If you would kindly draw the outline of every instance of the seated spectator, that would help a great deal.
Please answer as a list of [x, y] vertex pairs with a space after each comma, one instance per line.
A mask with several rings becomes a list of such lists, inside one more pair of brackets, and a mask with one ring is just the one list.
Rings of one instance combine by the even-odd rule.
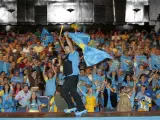
[[18, 106], [22, 106], [23, 107], [27, 106], [27, 103], [28, 101], [31, 97], [31, 92], [32, 91], [28, 90], [28, 85], [26, 84], [22, 87], [24, 88], [20, 91], [18, 93], [15, 97], [15, 101], [16, 99], [18, 102]]
[[27, 107], [26, 111], [29, 112], [41, 112], [41, 104], [37, 97], [36, 93], [34, 91], [31, 95], [31, 97], [28, 101], [27, 103]]

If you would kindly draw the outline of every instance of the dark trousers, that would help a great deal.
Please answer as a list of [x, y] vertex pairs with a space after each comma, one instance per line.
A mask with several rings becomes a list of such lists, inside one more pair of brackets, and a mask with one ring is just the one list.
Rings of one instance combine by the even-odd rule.
[[78, 77], [78, 75], [74, 75], [72, 76], [66, 77], [63, 85], [61, 90], [61, 94], [66, 101], [68, 105], [69, 110], [70, 109], [75, 107], [74, 102], [73, 104], [72, 98], [72, 96], [76, 104], [78, 111], [83, 111], [85, 108], [82, 101], [80, 96], [77, 91]]

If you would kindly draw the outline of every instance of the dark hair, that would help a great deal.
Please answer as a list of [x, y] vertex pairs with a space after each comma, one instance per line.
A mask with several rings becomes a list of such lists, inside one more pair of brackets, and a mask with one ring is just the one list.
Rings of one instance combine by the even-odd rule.
[[[118, 77], [117, 72], [114, 73], [116, 73], [115, 77], [115, 81], [118, 81]], [[114, 77], [112, 75], [112, 71], [110, 75], [110, 76]], [[114, 71], [113, 70], [113, 72], [114, 72]], [[108, 79], [108, 78], [107, 77], [107, 79]]]
[[[30, 99], [30, 105], [32, 102], [32, 98], [33, 92]], [[37, 94], [35, 100], [37, 104], [38, 101]], [[36, 93], [35, 92], [35, 94], [36, 94]]]
[[20, 91], [22, 88], [21, 87], [21, 83], [19, 82], [18, 81], [15, 85], [14, 89], [14, 93], [16, 93], [17, 88], [17, 84], [20, 84]]
[[122, 90], [126, 87], [125, 86], [121, 86], [120, 89], [120, 93], [121, 91]]
[[4, 73], [6, 72], [2, 71], [1, 70], [0, 75], [3, 73]]
[[145, 74], [141, 74], [139, 78], [141, 79], [142, 75], [143, 76], [147, 77], [146, 76]]
[[22, 88], [27, 87], [29, 87], [28, 84], [29, 83], [23, 83], [22, 86]]
[[56, 90], [58, 92], [60, 92], [62, 87], [61, 85], [57, 85]]
[[[5, 83], [3, 89], [5, 94], [7, 92], [9, 93], [10, 91], [10, 86], [7, 82], [6, 85]], [[6, 91], [5, 90], [5, 86], [8, 85], [9, 89], [8, 87], [8, 91]]]
[[128, 83], [127, 82], [127, 76], [130, 76], [131, 81], [130, 79], [131, 82], [132, 80], [132, 75], [130, 74], [126, 74], [124, 80], [124, 82]]
[[69, 46], [66, 41], [65, 43], [64, 41], [64, 47]]
[[112, 80], [109, 78], [107, 78], [107, 82], [111, 84], [109, 85], [112, 85]]

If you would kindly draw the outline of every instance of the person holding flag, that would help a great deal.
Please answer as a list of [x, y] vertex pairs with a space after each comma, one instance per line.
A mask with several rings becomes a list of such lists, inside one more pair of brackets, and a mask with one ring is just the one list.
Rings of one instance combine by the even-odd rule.
[[[79, 63], [79, 54], [74, 48], [72, 44], [72, 43], [68, 37], [68, 34], [66, 34], [65, 37], [66, 37], [66, 41], [64, 45], [62, 44], [61, 45], [67, 55], [66, 56], [63, 63], [63, 72], [65, 76], [65, 80], [61, 90], [61, 94], [62, 96], [66, 101], [68, 105], [68, 109], [65, 109], [64, 112], [67, 113], [75, 112], [76, 116], [80, 116], [87, 113], [87, 111], [84, 106], [80, 96], [77, 91], [78, 78], [79, 74], [79, 67], [78, 69]], [[75, 106], [73, 102], [72, 101], [72, 96], [76, 104], [77, 108]], [[59, 42], [62, 43], [61, 41]]]

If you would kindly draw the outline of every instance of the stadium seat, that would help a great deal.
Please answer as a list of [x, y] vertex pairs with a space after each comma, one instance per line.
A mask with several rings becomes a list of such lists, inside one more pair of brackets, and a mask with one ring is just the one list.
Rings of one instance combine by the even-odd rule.
[[41, 104], [41, 109], [42, 107], [41, 112], [48, 112], [49, 106], [49, 98], [46, 96], [39, 96], [38, 99], [40, 100]]

